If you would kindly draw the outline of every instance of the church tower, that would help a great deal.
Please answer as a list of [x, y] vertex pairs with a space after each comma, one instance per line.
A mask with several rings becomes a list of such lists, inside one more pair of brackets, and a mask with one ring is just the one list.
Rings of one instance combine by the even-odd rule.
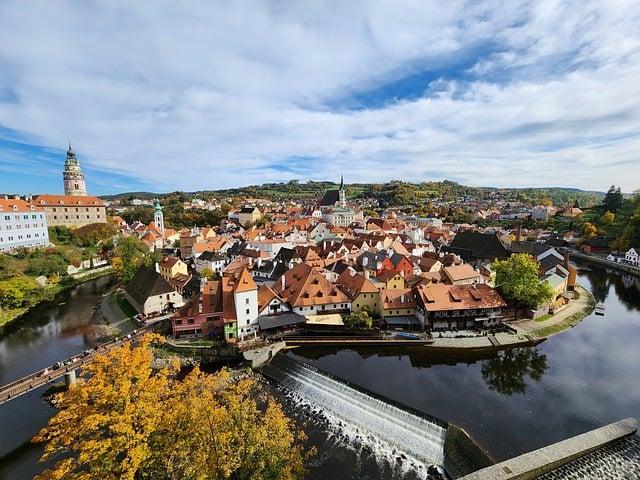
[[345, 191], [343, 175], [341, 175], [341, 179], [339, 191], [339, 207], [345, 209], [346, 209], [346, 191]]
[[154, 218], [154, 222], [155, 224], [158, 228], [163, 236], [164, 236], [165, 231], [164, 226], [163, 215], [163, 211], [158, 199], [155, 200]]
[[84, 175], [70, 143], [69, 144], [63, 173], [64, 187], [64, 191], [65, 195], [76, 196], [87, 196], [87, 193]]

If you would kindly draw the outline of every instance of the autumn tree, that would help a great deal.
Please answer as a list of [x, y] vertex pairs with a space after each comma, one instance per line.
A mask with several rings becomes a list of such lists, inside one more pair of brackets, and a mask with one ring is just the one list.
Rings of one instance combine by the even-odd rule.
[[86, 381], [73, 386], [59, 398], [60, 411], [33, 440], [46, 443], [42, 461], [58, 459], [54, 467], [38, 476], [38, 480], [67, 479], [73, 480], [162, 479], [188, 480], [269, 479], [295, 480], [304, 477], [303, 461], [305, 456], [301, 446], [304, 439], [273, 398], [261, 391], [252, 379], [234, 379], [226, 369], [216, 374], [204, 374], [197, 367], [182, 380], [176, 379], [177, 366], [173, 365], [154, 372], [152, 366], [153, 354], [150, 342], [160, 339], [156, 336], [146, 336], [138, 348], [127, 344], [95, 358], [86, 368]]
[[583, 225], [582, 230], [584, 236], [589, 239], [594, 238], [597, 234], [597, 230], [596, 226], [589, 222], [585, 222]]
[[213, 276], [215, 275], [212, 269], [208, 267], [204, 267], [201, 272], [201, 276], [208, 280], [209, 280], [215, 277]]
[[497, 260], [493, 263], [493, 267], [496, 273], [496, 284], [500, 289], [503, 295], [516, 303], [516, 308], [518, 303], [524, 303], [534, 308], [545, 302], [550, 301], [553, 297], [553, 292], [547, 283], [539, 280], [539, 264], [532, 256], [524, 253], [511, 255], [509, 258], [502, 260]]

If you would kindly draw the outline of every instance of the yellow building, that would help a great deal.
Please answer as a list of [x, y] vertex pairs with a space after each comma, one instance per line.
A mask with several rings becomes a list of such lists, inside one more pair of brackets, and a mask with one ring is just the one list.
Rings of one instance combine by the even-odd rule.
[[384, 288], [389, 289], [402, 289], [406, 288], [406, 284], [405, 279], [401, 272], [397, 272], [386, 270], [377, 275], [376, 280], [381, 283], [384, 284]]
[[42, 208], [45, 212], [48, 226], [65, 226], [71, 228], [76, 228], [95, 223], [107, 223], [106, 209], [104, 203], [96, 197], [92, 196], [60, 195], [40, 195], [34, 198], [33, 203], [36, 207]]
[[254, 224], [261, 219], [261, 214], [260, 210], [256, 207], [243, 207], [238, 213], [238, 220], [241, 225], [245, 227]]
[[340, 274], [336, 282], [339, 288], [350, 298], [352, 303], [351, 307], [353, 312], [359, 312], [367, 307], [373, 311], [379, 311], [380, 301], [379, 289], [367, 278], [364, 275], [358, 274], [352, 268], [348, 268]]
[[163, 257], [159, 264], [159, 271], [162, 277], [166, 280], [172, 279], [179, 275], [188, 275], [188, 271], [187, 264], [182, 261], [176, 257]]

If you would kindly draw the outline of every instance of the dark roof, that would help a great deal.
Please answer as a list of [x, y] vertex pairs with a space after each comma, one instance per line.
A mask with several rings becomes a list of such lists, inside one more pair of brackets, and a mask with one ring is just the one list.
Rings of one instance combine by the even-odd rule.
[[236, 256], [241, 254], [246, 247], [246, 243], [244, 242], [236, 242], [226, 251], [227, 255], [231, 257]]
[[287, 263], [297, 256], [297, 255], [296, 251], [292, 248], [285, 247], [281, 247], [278, 252], [274, 258], [274, 260], [279, 261], [281, 261]]
[[400, 326], [422, 326], [418, 319], [414, 316], [384, 316], [384, 321], [387, 325]]
[[222, 255], [217, 252], [211, 251], [204, 251], [198, 258], [198, 260], [209, 261], [221, 261], [226, 259], [226, 257]]
[[553, 247], [539, 242], [527, 241], [514, 242], [511, 243], [510, 248], [511, 253], [527, 253], [537, 258], [541, 254]]
[[332, 206], [336, 204], [339, 200], [339, 190], [328, 190], [324, 195], [320, 202], [320, 206]]
[[560, 259], [552, 254], [545, 257], [539, 261], [541, 270], [544, 272], [546, 272], [559, 265], [563, 264], [564, 259]]
[[441, 247], [443, 251], [457, 254], [467, 261], [480, 259], [484, 260], [503, 259], [508, 257], [509, 253], [496, 235], [491, 234], [467, 231], [457, 233], [450, 245]]
[[136, 273], [131, 281], [126, 285], [125, 290], [138, 304], [142, 305], [150, 297], [168, 293], [175, 291], [173, 287], [154, 269], [146, 266], [141, 266]]
[[240, 211], [239, 213], [253, 213], [256, 208], [257, 207], [243, 207]]
[[555, 247], [568, 247], [570, 246], [568, 242], [561, 238], [556, 236], [557, 237], [552, 237], [545, 241], [544, 244], [548, 246]]
[[296, 313], [285, 313], [278, 315], [270, 316], [264, 315], [257, 318], [260, 330], [267, 330], [276, 328], [284, 326], [293, 325], [303, 324], [307, 321], [305, 317]]

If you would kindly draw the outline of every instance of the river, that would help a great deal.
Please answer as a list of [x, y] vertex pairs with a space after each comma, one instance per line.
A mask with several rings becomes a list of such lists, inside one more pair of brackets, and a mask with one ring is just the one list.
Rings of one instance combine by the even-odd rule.
[[[534, 348], [513, 350], [483, 357], [437, 356], [421, 350], [404, 350], [379, 352], [356, 350], [296, 349], [296, 354], [323, 369], [354, 383], [462, 427], [498, 461], [629, 416], [640, 418], [640, 280], [594, 267], [579, 274], [580, 282], [607, 306], [605, 317], [591, 315], [573, 329], [546, 341]], [[91, 344], [88, 321], [91, 309], [101, 294], [109, 288], [111, 279], [98, 279], [64, 293], [58, 302], [32, 311], [24, 324], [0, 339], [0, 380], [5, 383], [82, 350]], [[27, 442], [46, 422], [54, 410], [43, 403], [37, 390], [0, 407], [0, 479], [29, 478], [42, 468], [36, 462], [40, 450]], [[311, 478], [389, 478], [389, 469], [376, 472], [370, 461], [362, 463], [340, 448], [333, 456], [322, 450], [310, 469]], [[319, 444], [316, 433], [311, 430], [310, 435]]]
[[[105, 276], [84, 283], [58, 294], [53, 301], [43, 303], [31, 309], [25, 317], [6, 327], [0, 337], [0, 384], [4, 385], [34, 371], [44, 368], [56, 362], [67, 358], [95, 345], [95, 328], [90, 321], [92, 310], [103, 294], [117, 284], [112, 276]], [[43, 469], [37, 462], [42, 450], [28, 441], [44, 426], [55, 410], [40, 398], [45, 386], [0, 406], [0, 479], [24, 479], [31, 478]]]

